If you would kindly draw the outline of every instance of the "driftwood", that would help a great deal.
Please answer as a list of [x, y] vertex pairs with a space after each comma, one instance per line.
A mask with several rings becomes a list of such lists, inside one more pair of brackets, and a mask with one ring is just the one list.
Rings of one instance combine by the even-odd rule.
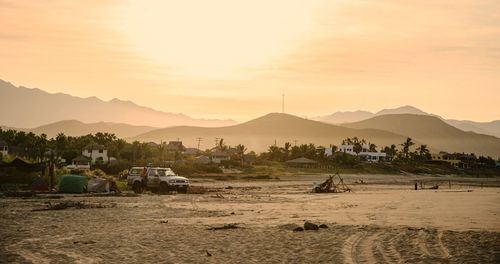
[[342, 177], [341, 177], [338, 173], [334, 175], [330, 175], [328, 179], [324, 182], [319, 185], [318, 185], [313, 188], [313, 192], [318, 193], [335, 193], [350, 192], [351, 190], [344, 182]]
[[64, 201], [62, 202], [55, 203], [47, 202], [47, 206], [48, 207], [44, 208], [33, 209], [33, 211], [38, 211], [57, 210], [61, 210], [73, 208], [76, 209], [84, 209], [101, 208], [105, 208], [116, 207], [116, 204], [102, 205], [104, 204], [98, 203], [87, 203], [80, 201]]
[[213, 227], [206, 229], [209, 230], [218, 230], [235, 229], [240, 228], [240, 227], [236, 225], [238, 224], [226, 224], [223, 226], [217, 227]]

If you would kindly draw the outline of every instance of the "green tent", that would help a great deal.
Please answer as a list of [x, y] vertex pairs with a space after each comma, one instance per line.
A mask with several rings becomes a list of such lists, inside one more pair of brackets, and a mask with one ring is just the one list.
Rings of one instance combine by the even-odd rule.
[[85, 191], [87, 186], [87, 178], [83, 176], [77, 175], [62, 175], [60, 179], [59, 188], [59, 192], [66, 193], [81, 193]]

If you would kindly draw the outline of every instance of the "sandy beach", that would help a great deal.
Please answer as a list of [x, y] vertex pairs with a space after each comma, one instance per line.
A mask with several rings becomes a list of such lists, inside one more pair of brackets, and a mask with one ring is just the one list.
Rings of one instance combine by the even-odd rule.
[[[207, 179], [193, 179], [193, 186], [203, 190], [202, 194], [175, 194], [167, 195], [145, 194], [137, 196], [41, 195], [26, 198], [4, 197], [0, 200], [0, 262], [5, 263], [399, 263], [500, 263], [500, 179], [490, 178], [480, 180], [454, 177], [376, 176], [346, 176], [345, 179], [353, 191], [349, 193], [329, 194], [314, 194], [310, 192], [313, 182], [321, 182], [326, 175], [297, 177], [284, 177], [279, 180], [255, 181], [218, 181]], [[80, 209], [46, 210], [51, 205], [69, 201], [78, 202], [87, 206]], [[439, 190], [412, 190], [414, 180], [441, 183]], [[296, 227], [303, 226], [305, 221], [329, 226], [315, 231], [293, 231]], [[362, 177], [367, 184], [353, 184]], [[225, 225], [236, 228], [221, 228]]]

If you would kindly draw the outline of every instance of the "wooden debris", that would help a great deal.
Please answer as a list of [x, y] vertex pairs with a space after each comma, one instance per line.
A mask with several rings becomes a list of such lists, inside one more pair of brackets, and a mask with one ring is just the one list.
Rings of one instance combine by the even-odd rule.
[[33, 211], [38, 211], [57, 210], [61, 210], [73, 208], [76, 209], [81, 209], [102, 208], [109, 208], [114, 207], [117, 205], [115, 204], [104, 205], [100, 203], [87, 203], [80, 201], [64, 201], [56, 203], [53, 203], [49, 201], [46, 208], [43, 208], [33, 209]]
[[240, 227], [236, 225], [238, 224], [225, 224], [224, 226], [220, 227], [213, 227], [206, 229], [209, 230], [218, 230], [235, 229], [240, 228]]
[[[344, 182], [342, 177], [338, 174], [338, 173], [334, 175], [330, 175], [328, 179], [320, 185], [314, 186], [313, 191], [313, 192], [318, 193], [335, 193], [350, 192], [351, 190]], [[337, 179], [337, 182], [335, 182], [335, 179]]]

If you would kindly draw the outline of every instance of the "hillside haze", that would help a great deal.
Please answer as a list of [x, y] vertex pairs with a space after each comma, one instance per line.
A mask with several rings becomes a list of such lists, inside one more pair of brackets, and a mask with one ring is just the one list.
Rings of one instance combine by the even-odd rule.
[[154, 130], [132, 138], [141, 141], [153, 141], [155, 142], [173, 140], [179, 138], [189, 146], [197, 146], [196, 138], [203, 138], [201, 149], [212, 148], [215, 144], [215, 138], [223, 138], [226, 143], [230, 145], [244, 144], [250, 150], [254, 150], [258, 152], [267, 150], [269, 146], [276, 143], [281, 146], [286, 142], [301, 144], [313, 143], [317, 145], [329, 146], [331, 144], [339, 145], [344, 138], [358, 136], [356, 137], [363, 138], [380, 146], [403, 142], [404, 137], [390, 132], [374, 129], [354, 129], [322, 123], [317, 121], [308, 120], [288, 114], [272, 113], [262, 117], [240, 124], [232, 126], [215, 128], [207, 128], [187, 126], [172, 127]]
[[417, 108], [412, 106], [407, 105], [395, 108], [384, 109], [375, 113], [370, 112], [361, 110], [353, 111], [347, 111], [343, 112], [341, 111], [328, 115], [316, 117], [314, 118], [315, 120], [333, 124], [337, 124], [348, 123], [356, 122], [364, 120], [377, 116], [391, 114], [412, 114], [427, 115], [427, 113]]
[[225, 126], [237, 123], [232, 120], [200, 119], [192, 118], [183, 114], [168, 113], [137, 105], [129, 101], [123, 101], [116, 99], [108, 101], [104, 101], [94, 97], [86, 98], [82, 98], [60, 93], [54, 94], [48, 93], [39, 89], [33, 89], [22, 87], [17, 87], [7, 82], [0, 80], [0, 125], [9, 127], [32, 128], [64, 120], [77, 120], [86, 123], [107, 122], [133, 124], [139, 126], [165, 127], [170, 126], [184, 125], [207, 126]]
[[147, 126], [135, 126], [126, 124], [105, 122], [92, 123], [86, 124], [76, 120], [65, 120], [34, 128], [27, 131], [37, 134], [46, 134], [49, 138], [53, 138], [59, 133], [63, 133], [68, 136], [80, 136], [90, 134], [94, 134], [98, 132], [105, 132], [115, 134], [119, 138], [129, 138], [158, 128]]
[[315, 117], [314, 120], [332, 124], [340, 124], [357, 122], [369, 119], [378, 116], [397, 114], [402, 114], [425, 115], [437, 117], [441, 119], [448, 124], [464, 131], [469, 131], [481, 134], [492, 135], [500, 138], [500, 120], [496, 120], [489, 122], [479, 122], [467, 120], [461, 120], [445, 119], [437, 115], [431, 114], [409, 105], [400, 107], [384, 109], [375, 113], [360, 110], [356, 111], [338, 112], [328, 115]]
[[466, 132], [450, 125], [436, 117], [424, 115], [402, 114], [397, 114], [393, 115], [385, 115], [374, 117], [370, 119], [353, 123], [343, 124], [344, 127], [359, 129], [368, 129], [368, 128], [385, 130], [391, 132], [404, 136], [408, 136], [433, 148], [450, 152], [461, 152], [472, 153], [491, 156], [496, 158], [500, 157], [500, 138], [488, 135], [479, 134], [472, 132]]

